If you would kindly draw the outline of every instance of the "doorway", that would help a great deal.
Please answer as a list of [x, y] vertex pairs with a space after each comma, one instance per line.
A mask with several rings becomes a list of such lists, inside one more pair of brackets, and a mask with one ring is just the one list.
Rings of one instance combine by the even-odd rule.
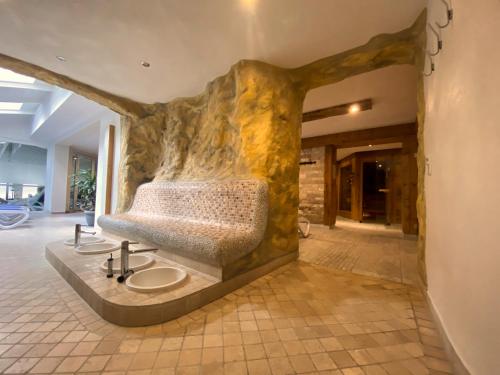
[[387, 207], [390, 202], [387, 196], [390, 190], [388, 187], [390, 168], [387, 167], [387, 162], [378, 160], [373, 162], [362, 162], [362, 221], [367, 221], [381, 223], [390, 224], [389, 215], [390, 209]]
[[70, 181], [68, 198], [67, 205], [67, 212], [74, 212], [81, 210], [78, 203], [79, 201], [78, 186], [76, 185], [76, 181], [79, 175], [83, 173], [88, 171], [94, 176], [96, 172], [96, 166], [97, 162], [95, 157], [87, 155], [74, 151], [70, 153], [71, 157], [69, 176]]

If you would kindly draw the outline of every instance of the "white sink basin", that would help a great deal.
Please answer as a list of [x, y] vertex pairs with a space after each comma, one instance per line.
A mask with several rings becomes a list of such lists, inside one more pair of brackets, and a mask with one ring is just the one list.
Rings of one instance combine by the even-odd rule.
[[82, 245], [74, 249], [78, 253], [87, 255], [91, 254], [95, 254], [108, 253], [120, 249], [121, 244], [117, 242], [103, 242], [99, 243], [94, 243], [90, 244]]
[[[105, 239], [100, 237], [90, 236], [82, 236], [79, 243], [84, 244], [100, 243], [105, 241]], [[70, 238], [72, 239], [66, 239], [64, 242], [64, 244], [70, 246], [74, 246], [74, 238]]]
[[[151, 256], [138, 254], [139, 255], [129, 255], [129, 269], [134, 271], [138, 271], [150, 267], [154, 263], [154, 259]], [[114, 259], [113, 264], [113, 274], [117, 274], [121, 272], [121, 261], [119, 257]], [[107, 264], [107, 260], [102, 263], [100, 268], [106, 273], [108, 268]]]
[[127, 279], [126, 284], [129, 289], [139, 292], [156, 292], [171, 289], [179, 285], [182, 281], [186, 279], [187, 275], [185, 271], [178, 268], [170, 267], [159, 267], [155, 268], [152, 268], [135, 273]]

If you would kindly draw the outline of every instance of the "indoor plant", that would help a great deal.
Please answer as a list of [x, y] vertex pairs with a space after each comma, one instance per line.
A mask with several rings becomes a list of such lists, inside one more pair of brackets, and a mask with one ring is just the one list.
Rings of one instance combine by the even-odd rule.
[[96, 177], [94, 173], [90, 170], [83, 170], [77, 175], [75, 175], [75, 184], [78, 190], [77, 204], [80, 209], [84, 211], [85, 216], [87, 225], [92, 226], [94, 225], [95, 213], [96, 187]]

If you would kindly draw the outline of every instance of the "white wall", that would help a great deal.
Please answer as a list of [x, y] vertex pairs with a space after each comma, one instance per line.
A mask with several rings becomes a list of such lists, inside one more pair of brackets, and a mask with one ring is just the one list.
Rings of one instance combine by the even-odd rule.
[[66, 204], [68, 180], [69, 146], [63, 145], [50, 145], [47, 151], [47, 167], [45, 193], [45, 210], [54, 213], [58, 213], [65, 212], [66, 208]]
[[111, 212], [115, 211], [117, 205], [118, 191], [118, 179], [121, 141], [120, 122], [120, 116], [114, 113], [100, 120], [99, 150], [98, 159], [96, 197], [96, 220], [100, 215], [104, 214], [107, 182], [106, 180], [108, 152], [108, 138], [110, 125], [114, 125], [115, 129], [113, 171]]
[[[426, 176], [427, 224], [426, 258], [429, 296], [457, 353], [472, 374], [483, 375], [498, 374], [500, 370], [500, 189], [500, 119], [498, 112], [500, 105], [500, 0], [452, 0], [456, 18], [449, 27], [442, 31], [444, 50], [435, 58], [436, 70], [426, 81], [425, 151], [431, 162], [431, 176]], [[429, 22], [445, 19], [445, 9], [441, 1], [429, 0]], [[433, 38], [429, 35], [430, 48], [434, 48]]]

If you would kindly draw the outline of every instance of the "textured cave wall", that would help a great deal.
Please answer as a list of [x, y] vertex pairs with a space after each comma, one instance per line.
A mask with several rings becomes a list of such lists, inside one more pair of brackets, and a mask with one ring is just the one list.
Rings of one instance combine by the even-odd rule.
[[120, 205], [119, 210], [123, 211], [129, 208], [138, 185], [148, 180], [202, 180], [252, 178], [266, 180], [269, 188], [269, 209], [267, 230], [263, 242], [254, 252], [230, 267], [226, 277], [266, 262], [270, 259], [298, 250], [297, 220], [301, 117], [305, 89], [293, 80], [288, 71], [258, 61], [241, 61], [232, 67], [229, 73], [212, 81], [201, 95], [190, 98], [181, 98], [165, 104], [156, 105], [153, 115], [137, 120], [126, 119], [122, 147]]

